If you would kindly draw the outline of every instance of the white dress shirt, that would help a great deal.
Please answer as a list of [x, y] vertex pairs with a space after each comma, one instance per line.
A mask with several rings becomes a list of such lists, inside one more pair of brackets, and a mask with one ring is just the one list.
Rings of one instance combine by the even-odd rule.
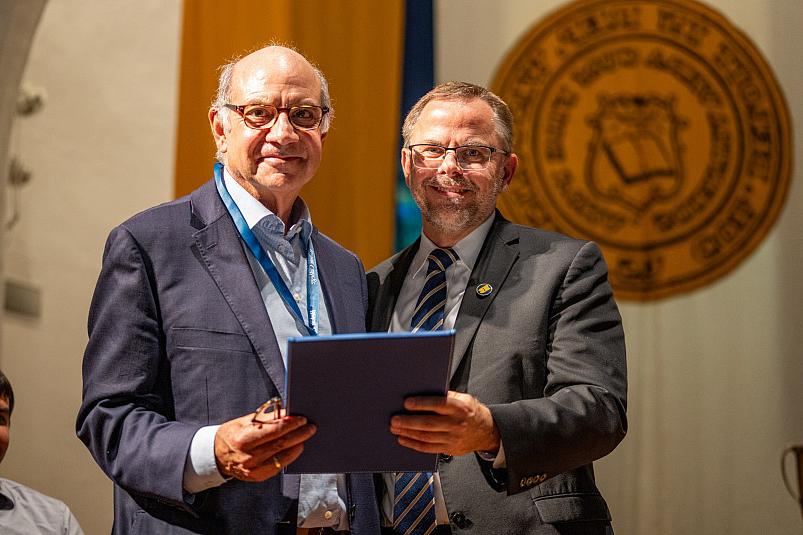
[[[458, 261], [453, 264], [446, 270], [447, 288], [447, 299], [444, 314], [443, 330], [454, 328], [459, 309], [472, 271], [486, 237], [493, 223], [493, 213], [485, 222], [452, 247], [459, 257]], [[439, 247], [422, 233], [418, 250], [409, 268], [398, 296], [391, 320], [390, 332], [409, 331], [415, 305], [426, 279], [428, 261], [427, 258], [433, 249]], [[386, 491], [383, 496], [382, 507], [386, 525], [391, 525], [393, 516], [394, 486], [394, 473], [383, 474]], [[438, 473], [435, 471], [433, 485], [437, 524], [450, 524]]]

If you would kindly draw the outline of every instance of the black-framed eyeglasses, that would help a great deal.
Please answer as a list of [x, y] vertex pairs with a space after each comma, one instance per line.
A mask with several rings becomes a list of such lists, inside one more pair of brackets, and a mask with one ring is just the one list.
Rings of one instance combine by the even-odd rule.
[[464, 170], [481, 170], [486, 168], [494, 153], [498, 152], [508, 156], [509, 152], [494, 147], [479, 145], [470, 145], [454, 147], [448, 147], [432, 144], [414, 144], [407, 147], [411, 152], [413, 165], [418, 168], [431, 169], [440, 167], [448, 151], [454, 151], [456, 160], [460, 168]]
[[223, 104], [226, 108], [236, 111], [243, 119], [245, 125], [252, 129], [263, 130], [271, 128], [275, 123], [281, 112], [287, 112], [290, 123], [296, 128], [302, 130], [312, 130], [318, 127], [321, 123], [325, 114], [329, 112], [329, 108], [313, 105], [306, 105], [287, 107], [278, 107], [267, 104], [257, 104], [243, 105]]

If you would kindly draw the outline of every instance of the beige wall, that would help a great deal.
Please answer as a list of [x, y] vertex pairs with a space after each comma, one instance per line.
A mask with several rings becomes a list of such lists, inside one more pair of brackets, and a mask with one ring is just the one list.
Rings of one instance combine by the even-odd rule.
[[[780, 477], [779, 456], [785, 445], [803, 442], [803, 289], [803, 191], [801, 185], [803, 154], [803, 72], [796, 38], [803, 20], [803, 4], [798, 0], [710, 0], [706, 3], [717, 9], [750, 36], [773, 67], [788, 100], [794, 130], [794, 161], [798, 163], [784, 211], [763, 244], [736, 270], [708, 288], [648, 305], [622, 303], [628, 350], [630, 433], [621, 446], [598, 465], [597, 476], [614, 515], [614, 526], [619, 535], [752, 535], [757, 533], [798, 535], [801, 528], [800, 511], [785, 491]], [[488, 85], [499, 62], [520, 35], [538, 19], [566, 2], [519, 0], [441, 0], [437, 2], [437, 80], [463, 79]]]
[[11, 446], [0, 473], [66, 501], [88, 534], [110, 533], [112, 513], [111, 485], [74, 434], [75, 418], [81, 395], [81, 359], [86, 340], [87, 308], [98, 272], [105, 238], [111, 227], [129, 215], [171, 197], [180, 9], [180, 0], [49, 0], [33, 44], [24, 80], [47, 91], [47, 104], [38, 115], [18, 120], [11, 142], [12, 151], [18, 153], [33, 171], [32, 182], [20, 189], [20, 222], [6, 233], [4, 247], [6, 277], [41, 288], [42, 317], [30, 320], [5, 314], [3, 326], [1, 367], [12, 380], [17, 400], [11, 428]]
[[[88, 534], [108, 533], [111, 523], [111, 486], [74, 435], [74, 420], [80, 397], [80, 361], [86, 338], [86, 316], [106, 233], [126, 216], [171, 197], [180, 0], [50, 0], [32, 49], [25, 80], [46, 90], [49, 98], [42, 113], [18, 122], [11, 145], [34, 170], [33, 182], [21, 189], [21, 221], [7, 234], [4, 246], [6, 276], [42, 288], [42, 316], [36, 321], [4, 316], [0, 364], [14, 382], [18, 400], [12, 428], [12, 445], [0, 473], [63, 499], [71, 506]], [[622, 446], [599, 465], [598, 478], [613, 511], [618, 535], [799, 534], [801, 519], [794, 503], [785, 495], [778, 471], [778, 454], [790, 442], [803, 443], [803, 333], [799, 303], [803, 301], [803, 237], [803, 193], [797, 171], [783, 214], [763, 245], [736, 270], [709, 288], [649, 305], [622, 304], [629, 349], [631, 431]], [[564, 2], [523, 0], [438, 0], [438, 80], [461, 79], [487, 84], [505, 50], [537, 19]], [[803, 74], [793, 38], [803, 20], [803, 7], [798, 0], [710, 1], [751, 37], [773, 66], [787, 96], [795, 124], [800, 124], [803, 107]], [[803, 161], [801, 133], [795, 130], [796, 162]]]

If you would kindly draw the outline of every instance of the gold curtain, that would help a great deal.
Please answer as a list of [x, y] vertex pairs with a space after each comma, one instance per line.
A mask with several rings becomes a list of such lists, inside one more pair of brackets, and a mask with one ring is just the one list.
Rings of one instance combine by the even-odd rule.
[[258, 48], [273, 40], [291, 44], [320, 67], [327, 77], [336, 115], [325, 144], [323, 162], [315, 178], [301, 192], [310, 207], [314, 223], [326, 234], [358, 254], [368, 269], [387, 257], [393, 248], [394, 194], [398, 152], [401, 65], [403, 49], [404, 0], [378, 2], [374, 0], [327, 1], [287, 0], [230, 0], [224, 3], [211, 0], [184, 1], [175, 182], [175, 196], [185, 195], [211, 177], [215, 150], [207, 119], [207, 112], [217, 87], [217, 67], [233, 57]]

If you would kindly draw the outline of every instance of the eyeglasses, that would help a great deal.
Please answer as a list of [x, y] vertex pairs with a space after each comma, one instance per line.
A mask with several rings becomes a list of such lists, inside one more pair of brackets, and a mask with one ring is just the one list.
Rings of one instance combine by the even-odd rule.
[[283, 408], [282, 399], [279, 397], [273, 397], [256, 409], [252, 417], [252, 423], [266, 423], [281, 419], [281, 411]]
[[290, 123], [296, 128], [302, 130], [312, 130], [318, 127], [321, 123], [325, 114], [329, 112], [330, 108], [313, 105], [307, 105], [287, 107], [277, 107], [266, 104], [256, 104], [239, 106], [231, 104], [224, 104], [224, 107], [235, 111], [242, 116], [244, 122], [249, 128], [263, 130], [271, 128], [275, 123], [281, 112], [287, 112]]
[[480, 145], [472, 145], [453, 147], [446, 147], [430, 144], [415, 144], [408, 147], [412, 154], [413, 165], [418, 168], [431, 169], [440, 167], [448, 151], [454, 151], [456, 160], [460, 168], [464, 170], [478, 170], [485, 169], [494, 153], [498, 152], [508, 156], [510, 153], [501, 149]]

